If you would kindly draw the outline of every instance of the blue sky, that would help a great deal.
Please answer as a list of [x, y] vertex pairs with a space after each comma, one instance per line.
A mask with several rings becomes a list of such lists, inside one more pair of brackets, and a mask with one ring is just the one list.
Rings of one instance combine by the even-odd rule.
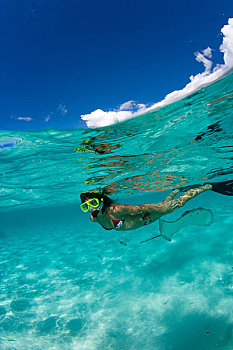
[[0, 45], [1, 59], [1, 108], [0, 129], [19, 129], [76, 128], [85, 127], [85, 123], [80, 119], [80, 115], [87, 114], [99, 108], [107, 111], [117, 108], [126, 101], [134, 100], [138, 103], [152, 104], [164, 98], [167, 93], [183, 88], [189, 82], [189, 76], [203, 71], [202, 65], [195, 60], [194, 53], [205, 49], [209, 46], [214, 49], [212, 61], [222, 63], [222, 55], [218, 50], [222, 40], [221, 29], [233, 14], [233, 0], [212, 1], [206, 0], [165, 0], [161, 1], [151, 0], [136, 1], [104, 0], [75, 1], [71, 0], [31, 0], [25, 1], [7, 0], [1, 1], [0, 22], [1, 40]]

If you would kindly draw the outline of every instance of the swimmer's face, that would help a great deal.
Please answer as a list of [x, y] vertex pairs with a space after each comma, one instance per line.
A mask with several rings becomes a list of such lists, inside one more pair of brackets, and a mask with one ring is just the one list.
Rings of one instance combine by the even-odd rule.
[[88, 212], [92, 214], [93, 212], [98, 211], [99, 205], [99, 200], [96, 198], [90, 197], [92, 198], [88, 197], [85, 197], [85, 199], [82, 203], [85, 207], [85, 202], [88, 209], [84, 212], [88, 213]]

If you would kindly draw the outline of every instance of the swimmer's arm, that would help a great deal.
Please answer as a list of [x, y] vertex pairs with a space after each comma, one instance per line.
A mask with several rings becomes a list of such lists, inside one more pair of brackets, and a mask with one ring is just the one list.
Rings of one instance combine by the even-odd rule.
[[90, 219], [92, 222], [98, 222], [97, 218], [94, 218], [91, 214]]

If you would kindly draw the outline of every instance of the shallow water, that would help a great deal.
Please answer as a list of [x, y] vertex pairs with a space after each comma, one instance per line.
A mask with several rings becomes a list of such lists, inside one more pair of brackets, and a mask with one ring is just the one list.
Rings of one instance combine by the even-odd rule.
[[174, 104], [123, 123], [96, 130], [3, 131], [0, 140], [1, 174], [0, 251], [0, 349], [7, 349], [145, 349], [152, 350], [213, 349], [230, 350], [233, 346], [233, 255], [232, 218], [233, 198], [211, 192], [205, 193], [189, 202], [185, 207], [167, 216], [166, 220], [176, 219], [187, 209], [202, 207], [212, 209], [214, 216], [213, 225], [206, 227], [188, 226], [177, 233], [171, 243], [160, 238], [140, 245], [141, 241], [158, 233], [158, 223], [130, 232], [106, 231], [90, 222], [87, 215], [79, 211], [79, 195], [82, 190], [104, 187], [118, 202], [135, 204], [161, 201], [171, 189], [180, 185], [232, 179], [232, 128], [233, 74]]

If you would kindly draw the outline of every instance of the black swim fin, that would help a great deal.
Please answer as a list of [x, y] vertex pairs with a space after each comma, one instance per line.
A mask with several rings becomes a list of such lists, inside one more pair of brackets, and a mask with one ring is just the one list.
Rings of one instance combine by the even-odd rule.
[[[208, 182], [203, 184], [211, 184], [212, 186], [212, 191], [219, 193], [224, 195], [233, 196], [233, 180], [227, 180], [229, 181], [219, 182]], [[192, 185], [177, 188], [182, 192], [185, 192], [191, 189], [202, 187], [204, 185], [197, 184]]]
[[230, 181], [218, 182], [213, 182], [215, 183], [209, 182], [211, 183], [208, 183], [212, 185], [212, 191], [226, 195], [233, 196], [233, 180], [228, 180]]

